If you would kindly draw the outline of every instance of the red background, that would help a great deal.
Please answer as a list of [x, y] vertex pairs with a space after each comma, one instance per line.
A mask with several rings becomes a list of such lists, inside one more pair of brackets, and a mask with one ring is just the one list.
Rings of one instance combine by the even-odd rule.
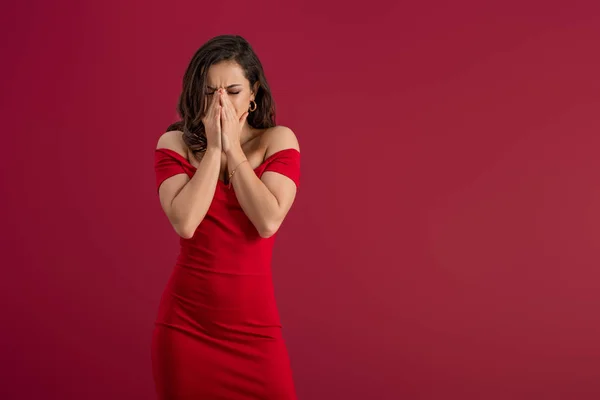
[[0, 168], [2, 183], [1, 375], [0, 399], [153, 399], [154, 393], [150, 363], [151, 332], [159, 298], [176, 257], [179, 242], [160, 208], [154, 185], [153, 152], [158, 137], [173, 120], [183, 72], [196, 49], [210, 37], [227, 32], [246, 36], [262, 60], [278, 106], [278, 123], [293, 128], [300, 140], [303, 156], [302, 186], [295, 205], [279, 233], [273, 265], [280, 311], [300, 399], [596, 399], [600, 397], [600, 161], [598, 157], [600, 120], [600, 13], [595, 1], [526, 2], [441, 1], [409, 4], [371, 0], [366, 6], [312, 1], [283, 5], [277, 2], [132, 1], [126, 2], [28, 1], [1, 6], [2, 55], [0, 82], [3, 149]]

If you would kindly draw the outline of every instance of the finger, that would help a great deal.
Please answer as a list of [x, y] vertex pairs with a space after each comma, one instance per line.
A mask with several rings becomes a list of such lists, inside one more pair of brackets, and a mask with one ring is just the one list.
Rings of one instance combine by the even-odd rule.
[[224, 119], [230, 119], [230, 103], [228, 98], [226, 94], [224, 93], [221, 95], [223, 112]]
[[221, 100], [221, 104], [224, 109], [227, 110], [228, 108], [228, 101], [227, 96], [225, 92], [222, 92], [220, 96]]
[[237, 120], [235, 108], [230, 98], [227, 94], [225, 97], [226, 105], [228, 112], [228, 118], [232, 120], [233, 121]]
[[220, 105], [219, 96], [217, 92], [213, 92], [212, 97], [211, 106], [213, 110], [213, 114], [216, 110], [216, 108]]
[[246, 123], [244, 122], [246, 121], [249, 114], [249, 112], [247, 111], [245, 112], [244, 113], [239, 120], [240, 124]]
[[227, 119], [231, 121], [233, 118], [233, 111], [231, 102], [226, 97], [226, 107], [225, 105], [226, 111], [226, 115]]
[[[212, 120], [212, 118], [214, 115], [215, 101], [215, 97], [213, 93], [213, 97], [208, 101], [205, 101], [204, 110], [205, 111], [204, 118], [208, 120]], [[205, 122], [204, 120], [203, 118], [203, 122]]]
[[225, 106], [219, 106], [220, 110], [220, 114], [219, 112], [221, 123], [224, 123], [226, 120], [226, 110]]
[[214, 109], [218, 103], [218, 101], [217, 97], [218, 97], [216, 93], [214, 93], [212, 94], [211, 103], [211, 108], [213, 108]]
[[219, 99], [219, 103], [222, 107], [223, 106], [225, 105], [224, 92], [219, 92], [219, 96], [218, 94]]
[[213, 100], [215, 104], [215, 112], [213, 116], [219, 120], [221, 119], [221, 110], [223, 107], [221, 103], [221, 93], [217, 91], [213, 93]]

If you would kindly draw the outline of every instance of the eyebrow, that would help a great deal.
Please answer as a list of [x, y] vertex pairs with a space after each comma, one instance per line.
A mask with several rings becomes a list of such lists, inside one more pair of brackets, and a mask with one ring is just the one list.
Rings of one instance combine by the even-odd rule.
[[[243, 86], [240, 84], [233, 84], [231, 85], [230, 85], [226, 87], [227, 89], [237, 86]], [[216, 90], [216, 88], [206, 85], [208, 86], [206, 87], [212, 90]]]

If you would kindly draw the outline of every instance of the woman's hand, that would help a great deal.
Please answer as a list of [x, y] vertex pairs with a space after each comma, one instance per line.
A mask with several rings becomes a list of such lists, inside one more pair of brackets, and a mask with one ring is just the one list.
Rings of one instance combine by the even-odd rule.
[[220, 150], [222, 149], [222, 142], [221, 111], [220, 96], [218, 92], [214, 92], [212, 96], [213, 96], [209, 106], [202, 120], [205, 128], [205, 132], [207, 140], [207, 148], [216, 148]]
[[241, 132], [249, 112], [247, 110], [239, 119], [237, 116], [236, 111], [226, 91], [224, 89], [219, 95], [221, 102], [221, 124], [222, 140], [221, 138], [223, 152], [228, 153], [233, 149], [241, 148], [240, 139]]

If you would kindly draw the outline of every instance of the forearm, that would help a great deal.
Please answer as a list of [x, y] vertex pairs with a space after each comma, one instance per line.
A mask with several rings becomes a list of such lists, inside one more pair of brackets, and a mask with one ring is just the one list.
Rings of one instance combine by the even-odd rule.
[[268, 237], [272, 235], [277, 228], [281, 212], [277, 199], [257, 176], [249, 163], [245, 162], [246, 158], [241, 148], [237, 148], [227, 153], [228, 167], [229, 171], [233, 171], [237, 167], [230, 183], [234, 187], [237, 200], [245, 213], [253, 224], [261, 237]]
[[179, 234], [184, 237], [188, 238], [192, 236], [198, 226], [204, 218], [214, 197], [220, 169], [221, 151], [219, 148], [208, 148], [199, 164], [195, 173], [190, 180], [173, 199], [172, 204], [172, 208], [174, 215], [174, 219], [177, 223]]

